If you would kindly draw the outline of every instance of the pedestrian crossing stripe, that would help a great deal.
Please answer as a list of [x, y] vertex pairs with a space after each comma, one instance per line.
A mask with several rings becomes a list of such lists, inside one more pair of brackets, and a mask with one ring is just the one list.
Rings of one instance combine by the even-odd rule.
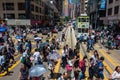
[[[9, 68], [7, 69], [10, 71], [14, 68], [19, 64], [20, 64], [20, 60], [18, 61], [13, 65]], [[0, 74], [0, 78], [1, 78], [7, 74], [6, 70], [4, 73]]]
[[[55, 66], [54, 71], [54, 73], [58, 73], [60, 68], [61, 60], [61, 58], [60, 58]], [[62, 48], [59, 52], [60, 57], [62, 54]]]
[[[104, 80], [108, 80], [107, 76], [104, 74]], [[109, 66], [107, 64], [104, 60], [103, 64], [106, 64], [103, 66], [107, 66], [105, 65]], [[91, 57], [92, 55], [91, 51], [90, 53], [87, 54]], [[111, 69], [110, 67], [109, 69]]]
[[[87, 66], [85, 74], [86, 76], [85, 80], [88, 80], [89, 73], [88, 72], [88, 68]], [[84, 59], [83, 58], [83, 55], [80, 49], [79, 57], [80, 55], [80, 60]]]
[[[107, 55], [107, 54], [103, 49], [99, 49], [99, 53], [100, 51], [103, 55], [103, 57], [104, 55], [106, 59], [107, 57], [107, 61], [108, 59], [110, 63], [111, 61], [112, 65], [116, 66], [119, 65], [120, 65], [120, 64], [115, 61], [111, 56]], [[96, 45], [97, 47], [99, 46], [97, 45]]]

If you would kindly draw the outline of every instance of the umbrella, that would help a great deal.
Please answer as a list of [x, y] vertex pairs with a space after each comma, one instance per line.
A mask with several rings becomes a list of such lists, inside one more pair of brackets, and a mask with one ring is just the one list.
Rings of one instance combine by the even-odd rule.
[[24, 37], [20, 36], [16, 36], [15, 38], [18, 39], [22, 39]]
[[33, 38], [37, 41], [41, 40], [43, 38], [37, 37]]
[[4, 32], [8, 29], [6, 27], [0, 27], [0, 32]]
[[32, 67], [31, 67], [29, 71], [30, 78], [31, 77], [39, 77], [45, 73], [46, 71], [47, 73], [47, 70], [45, 66], [43, 65], [36, 65]]
[[60, 57], [61, 56], [57, 53], [53, 53], [48, 55], [48, 59], [53, 60], [58, 60]]

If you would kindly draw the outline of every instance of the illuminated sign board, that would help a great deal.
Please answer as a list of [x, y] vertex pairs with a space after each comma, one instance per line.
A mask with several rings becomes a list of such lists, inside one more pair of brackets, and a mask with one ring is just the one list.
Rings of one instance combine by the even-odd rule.
[[100, 9], [105, 9], [106, 7], [106, 0], [101, 0], [100, 3]]

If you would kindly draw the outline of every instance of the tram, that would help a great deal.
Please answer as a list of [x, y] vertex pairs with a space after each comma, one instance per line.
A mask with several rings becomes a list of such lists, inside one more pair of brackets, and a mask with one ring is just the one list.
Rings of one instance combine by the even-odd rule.
[[89, 20], [89, 16], [86, 15], [88, 14], [81, 14], [81, 16], [77, 17], [76, 24], [77, 22], [76, 31], [76, 37], [79, 38], [81, 34], [82, 35], [86, 35], [84, 34], [89, 35], [89, 28], [90, 24]]

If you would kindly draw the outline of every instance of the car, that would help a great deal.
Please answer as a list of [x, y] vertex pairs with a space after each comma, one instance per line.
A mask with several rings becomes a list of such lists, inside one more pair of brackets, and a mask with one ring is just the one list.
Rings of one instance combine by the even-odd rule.
[[52, 32], [53, 33], [58, 33], [58, 30], [57, 29], [53, 29]]

